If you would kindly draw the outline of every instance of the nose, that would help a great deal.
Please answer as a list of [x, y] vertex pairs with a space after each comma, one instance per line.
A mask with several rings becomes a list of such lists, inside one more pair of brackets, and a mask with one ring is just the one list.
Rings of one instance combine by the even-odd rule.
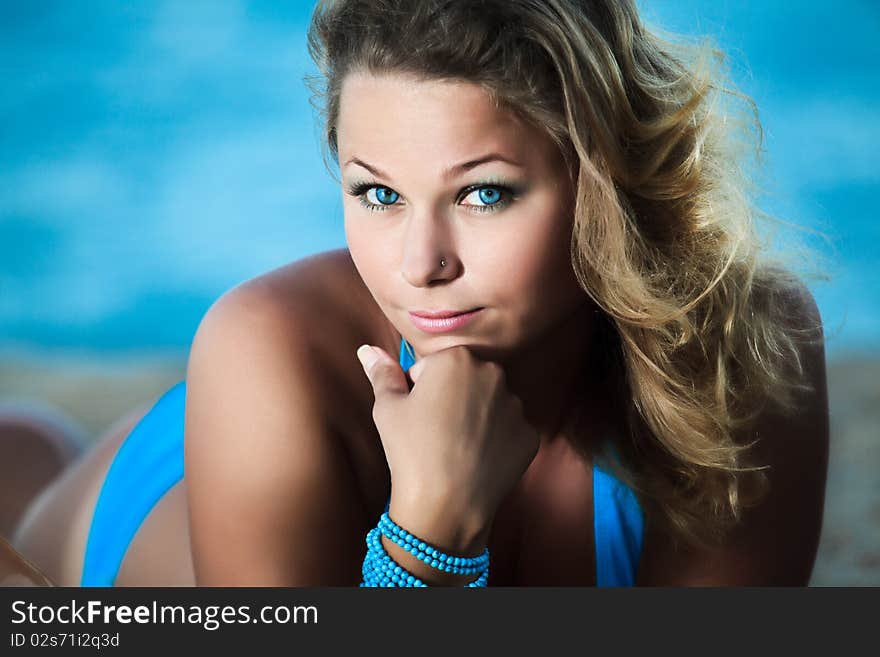
[[440, 281], [453, 280], [460, 269], [460, 262], [457, 256], [448, 221], [440, 212], [425, 212], [418, 216], [413, 215], [407, 226], [401, 270], [403, 276], [408, 283], [416, 287], [424, 287]]

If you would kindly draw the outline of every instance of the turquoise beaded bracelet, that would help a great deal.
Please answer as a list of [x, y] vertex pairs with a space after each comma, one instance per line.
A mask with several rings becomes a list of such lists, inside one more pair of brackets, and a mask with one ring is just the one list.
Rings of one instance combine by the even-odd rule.
[[[394, 561], [381, 544], [381, 534], [378, 527], [371, 530], [367, 535], [366, 541], [368, 548], [362, 569], [363, 580], [359, 586], [366, 587], [394, 587], [398, 586], [411, 587], [426, 587], [427, 585]], [[487, 560], [485, 568], [478, 579], [465, 585], [469, 587], [486, 587], [488, 583], [489, 569]]]
[[378, 527], [382, 534], [425, 563], [436, 569], [451, 573], [468, 575], [483, 572], [488, 566], [490, 557], [488, 547], [477, 557], [460, 557], [446, 554], [416, 537], [390, 519], [388, 512], [384, 512], [380, 518]]
[[387, 553], [382, 546], [378, 529], [375, 528], [368, 533], [366, 542], [368, 547], [367, 555], [364, 562], [363, 571], [364, 579], [363, 586], [378, 587], [423, 587], [428, 586], [395, 562]]

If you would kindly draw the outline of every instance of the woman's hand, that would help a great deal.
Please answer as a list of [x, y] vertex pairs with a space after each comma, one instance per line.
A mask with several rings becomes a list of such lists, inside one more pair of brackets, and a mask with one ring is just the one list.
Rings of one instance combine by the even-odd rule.
[[380, 348], [362, 345], [357, 353], [374, 391], [373, 418], [380, 435], [391, 474], [392, 495], [389, 513], [394, 520], [418, 536], [417, 527], [448, 542], [466, 544], [488, 536], [488, 529], [501, 502], [521, 477], [537, 453], [539, 445], [539, 433], [525, 420], [521, 400], [508, 390], [503, 369], [497, 363], [478, 360], [466, 346], [456, 346], [426, 356], [412, 366], [409, 372], [414, 384], [411, 391], [406, 376], [398, 362]]

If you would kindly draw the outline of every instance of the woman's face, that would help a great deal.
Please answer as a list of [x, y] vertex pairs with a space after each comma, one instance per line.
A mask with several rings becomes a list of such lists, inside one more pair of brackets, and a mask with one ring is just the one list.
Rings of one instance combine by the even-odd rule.
[[[412, 77], [359, 73], [346, 76], [342, 89], [337, 134], [346, 233], [349, 250], [360, 275], [386, 317], [420, 355], [457, 345], [481, 346], [496, 354], [512, 354], [567, 317], [588, 299], [578, 285], [570, 261], [573, 195], [562, 159], [548, 137], [495, 107], [480, 86], [465, 82], [419, 81]], [[411, 311], [467, 310], [483, 308], [466, 326], [440, 333], [423, 331], [410, 318]]]

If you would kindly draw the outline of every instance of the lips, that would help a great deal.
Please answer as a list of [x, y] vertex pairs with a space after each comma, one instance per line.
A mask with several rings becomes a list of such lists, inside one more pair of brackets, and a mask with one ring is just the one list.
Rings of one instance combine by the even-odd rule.
[[412, 311], [412, 315], [428, 319], [444, 319], [473, 312], [480, 309], [478, 307], [473, 309], [458, 311], [452, 310], [430, 311]]
[[433, 311], [428, 314], [428, 311], [409, 312], [410, 318], [413, 325], [424, 332], [433, 334], [450, 332], [464, 327], [477, 317], [482, 312], [483, 308], [478, 308], [468, 311]]

